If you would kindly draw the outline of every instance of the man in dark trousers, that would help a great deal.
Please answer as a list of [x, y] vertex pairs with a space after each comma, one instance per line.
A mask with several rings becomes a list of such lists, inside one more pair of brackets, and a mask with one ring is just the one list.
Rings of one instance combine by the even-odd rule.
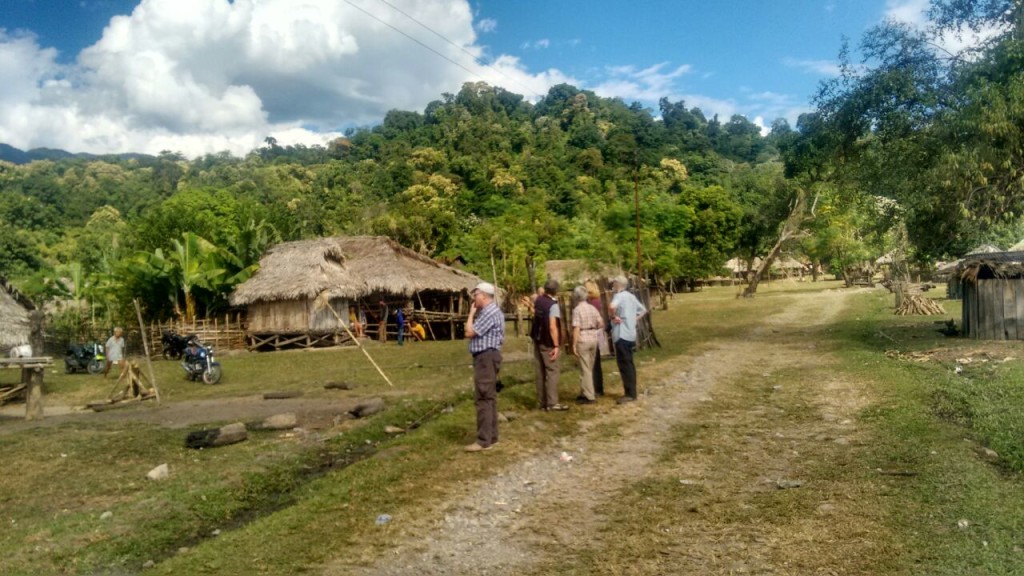
[[474, 395], [476, 411], [477, 440], [464, 448], [468, 452], [477, 452], [490, 449], [498, 440], [497, 395], [497, 382], [502, 360], [501, 349], [504, 339], [505, 317], [494, 301], [496, 290], [492, 284], [482, 281], [472, 292], [473, 301], [465, 327], [465, 335], [470, 338], [469, 349], [473, 357], [474, 375]]
[[624, 276], [615, 277], [612, 283], [614, 295], [609, 306], [609, 313], [617, 365], [623, 382], [624, 390], [624, 395], [616, 401], [620, 404], [628, 403], [637, 400], [637, 383], [636, 370], [633, 355], [638, 337], [637, 323], [647, 312], [646, 307], [631, 293], [627, 291], [628, 281]]
[[550, 279], [543, 286], [544, 291], [534, 301], [534, 317], [531, 328], [531, 337], [534, 343], [534, 353], [536, 361], [536, 385], [539, 408], [546, 411], [565, 411], [569, 407], [560, 403], [558, 389], [559, 380], [560, 330], [560, 309], [556, 298], [559, 285], [556, 280]]

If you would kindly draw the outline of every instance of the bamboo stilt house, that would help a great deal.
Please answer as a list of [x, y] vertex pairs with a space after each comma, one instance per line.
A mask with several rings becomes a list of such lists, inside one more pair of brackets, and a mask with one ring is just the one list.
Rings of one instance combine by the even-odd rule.
[[958, 280], [960, 293], [963, 301], [962, 314], [962, 331], [965, 336], [977, 339], [1000, 340], [1024, 340], [1024, 252], [997, 252], [995, 253], [973, 254], [965, 257], [958, 267], [955, 276]]
[[379, 338], [389, 330], [398, 331], [392, 314], [400, 307], [407, 315], [429, 325], [432, 336], [454, 338], [459, 318], [468, 312], [469, 293], [481, 279], [473, 275], [442, 264], [402, 246], [386, 237], [333, 237], [282, 243], [269, 250], [261, 259], [260, 268], [251, 278], [237, 287], [230, 300], [233, 305], [247, 307], [247, 333], [251, 349], [341, 344], [349, 338], [343, 324], [349, 325], [350, 311], [359, 311], [366, 319], [366, 332]]

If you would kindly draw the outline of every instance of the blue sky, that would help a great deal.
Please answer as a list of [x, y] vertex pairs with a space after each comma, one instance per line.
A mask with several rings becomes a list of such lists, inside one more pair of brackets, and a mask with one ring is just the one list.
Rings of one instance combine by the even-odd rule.
[[271, 134], [283, 142], [322, 143], [350, 126], [374, 124], [390, 109], [421, 110], [444, 92], [457, 92], [463, 82], [484, 80], [535, 99], [561, 81], [655, 108], [661, 96], [702, 108], [708, 116], [741, 114], [765, 126], [780, 116], [792, 122], [806, 109], [818, 83], [833, 74], [843, 35], [855, 45], [865, 31], [888, 16], [919, 24], [928, 0], [637, 0], [630, 2], [607, 0], [233, 0], [0, 0], [0, 84], [0, 141], [23, 148], [49, 146], [78, 152], [179, 151], [191, 156], [224, 150], [243, 155]]

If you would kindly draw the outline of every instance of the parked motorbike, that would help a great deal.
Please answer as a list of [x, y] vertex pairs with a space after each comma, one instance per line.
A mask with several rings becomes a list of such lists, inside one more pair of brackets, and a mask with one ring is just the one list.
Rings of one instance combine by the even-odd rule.
[[200, 380], [207, 384], [213, 385], [220, 381], [222, 375], [221, 364], [215, 360], [212, 346], [202, 345], [196, 338], [190, 339], [185, 351], [182, 365], [189, 380], [194, 381]]
[[183, 336], [178, 334], [172, 330], [163, 330], [161, 340], [163, 348], [162, 354], [165, 359], [178, 359], [182, 357], [187, 347], [189, 342], [194, 336], [190, 335]]
[[64, 358], [66, 373], [71, 374], [81, 371], [85, 371], [91, 374], [96, 374], [100, 373], [104, 370], [106, 362], [103, 345], [95, 342], [78, 345], [69, 345]]

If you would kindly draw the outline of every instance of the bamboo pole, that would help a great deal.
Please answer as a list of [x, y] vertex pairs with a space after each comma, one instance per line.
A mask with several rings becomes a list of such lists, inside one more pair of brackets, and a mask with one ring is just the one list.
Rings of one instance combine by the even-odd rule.
[[160, 396], [152, 366], [149, 349], [148, 340], [145, 332], [145, 328], [142, 320], [141, 309], [137, 298], [132, 300], [136, 311], [138, 320], [140, 327], [141, 336], [143, 340], [144, 352], [150, 379], [155, 395], [156, 400], [159, 405], [160, 402]]
[[394, 385], [383, 371], [370, 355], [369, 353], [361, 343], [358, 338], [354, 336], [346, 323], [336, 311], [331, 303], [327, 302], [328, 307], [337, 319], [346, 332], [353, 340], [369, 361], [388, 384], [388, 385], [393, 387]]
[[[436, 340], [436, 337], [433, 331], [431, 323], [425, 320], [424, 321], [427, 325], [427, 329], [429, 330], [430, 334], [432, 340]], [[421, 298], [419, 290], [416, 294], [418, 300], [422, 311], [426, 309]]]

